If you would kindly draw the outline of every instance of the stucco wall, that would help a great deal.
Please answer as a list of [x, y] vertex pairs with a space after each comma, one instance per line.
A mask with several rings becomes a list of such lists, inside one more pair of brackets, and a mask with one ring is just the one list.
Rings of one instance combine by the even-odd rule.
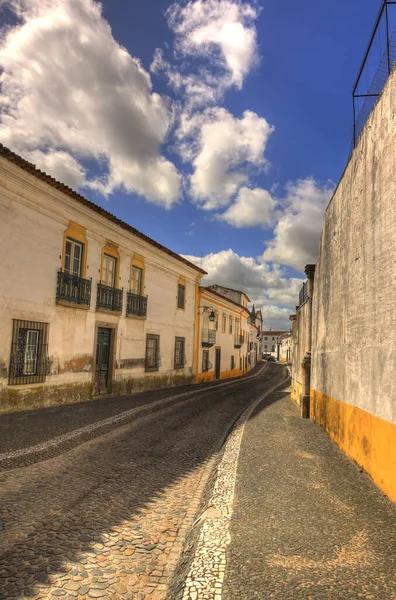
[[310, 351], [310, 298], [306, 302], [299, 307], [296, 313], [296, 317], [293, 323], [292, 330], [293, 339], [292, 352], [292, 371], [291, 394], [293, 400], [299, 407], [301, 403], [301, 396], [304, 391], [305, 372], [302, 365], [306, 353]]
[[[248, 332], [247, 313], [241, 308], [239, 308], [225, 299], [223, 300], [214, 294], [211, 294], [209, 289], [200, 291], [199, 302], [200, 309], [198, 339], [197, 364], [197, 374], [195, 380], [198, 383], [207, 381], [211, 381], [215, 379], [215, 364], [216, 348], [221, 349], [220, 364], [220, 379], [224, 379], [232, 377], [236, 377], [248, 371], [251, 367], [248, 363], [248, 344], [247, 346]], [[215, 324], [209, 322], [208, 315], [212, 307], [218, 316], [218, 329], [216, 332], [216, 343], [211, 347], [202, 347], [202, 331], [207, 329], [214, 330]], [[234, 345], [236, 330], [236, 322], [238, 318], [240, 325], [239, 329], [244, 335], [244, 342], [241, 348], [235, 348]], [[202, 371], [203, 350], [209, 351], [209, 357], [210, 367], [208, 371]], [[226, 328], [224, 333], [222, 329], [223, 315], [226, 315]], [[233, 322], [232, 333], [229, 333], [229, 319], [231, 315]], [[234, 356], [235, 365], [234, 369], [231, 369], [231, 356]], [[202, 308], [207, 306], [207, 311]]]
[[325, 428], [331, 436], [345, 451], [368, 471], [373, 479], [396, 501], [396, 313], [395, 308], [396, 272], [396, 71], [393, 71], [376, 106], [368, 120], [326, 213], [320, 244], [320, 253], [316, 268], [313, 308], [312, 368], [311, 387], [311, 416]]
[[[115, 335], [112, 377], [112, 393], [130, 392], [141, 387], [152, 387], [192, 381], [197, 272], [193, 269], [143, 240], [130, 234], [117, 225], [25, 172], [5, 159], [0, 159], [0, 272], [2, 284], [0, 290], [0, 412], [36, 407], [53, 403], [79, 401], [92, 397], [92, 389], [95, 348], [95, 329], [98, 324], [114, 328]], [[8, 385], [8, 372], [12, 335], [12, 318], [49, 323], [49, 351], [50, 373], [44, 384], [20, 385]], [[92, 277], [92, 295], [90, 310], [56, 305], [56, 290], [57, 272], [62, 267], [63, 238], [71, 220], [86, 229], [87, 249], [87, 278]], [[102, 251], [107, 239], [119, 245], [120, 263], [119, 286], [124, 288], [122, 316], [96, 311], [96, 291], [100, 273]], [[145, 288], [143, 294], [148, 296], [147, 319], [125, 317], [126, 292], [129, 288], [131, 260], [136, 253], [144, 257], [145, 267]], [[146, 333], [160, 334], [161, 365], [158, 372], [146, 373], [144, 367]], [[186, 364], [183, 369], [173, 370], [175, 336], [185, 337]], [[186, 299], [184, 311], [177, 308], [177, 288], [179, 277], [185, 277]]]

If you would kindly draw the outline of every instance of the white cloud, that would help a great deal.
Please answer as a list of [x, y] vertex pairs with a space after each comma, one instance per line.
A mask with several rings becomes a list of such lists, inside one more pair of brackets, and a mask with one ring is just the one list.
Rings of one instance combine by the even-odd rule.
[[[101, 5], [91, 0], [10, 0], [8, 3], [19, 17], [16, 27], [3, 31], [0, 41], [0, 134], [2, 142], [25, 156], [38, 148], [45, 152], [36, 153], [38, 163], [45, 166], [52, 174], [59, 174], [62, 155], [67, 164], [63, 166], [64, 175], [76, 186], [87, 184], [109, 193], [118, 187], [141, 194], [152, 201], [169, 208], [180, 196], [181, 177], [174, 165], [160, 154], [160, 146], [165, 141], [173, 116], [166, 100], [153, 92], [150, 77], [138, 61], [114, 40], [110, 27], [101, 14]], [[108, 172], [104, 179], [88, 182], [84, 178], [84, 168], [77, 162], [85, 159], [98, 159]]]
[[298, 294], [304, 279], [296, 278], [287, 278], [280, 268], [271, 266], [252, 257], [240, 256], [230, 249], [215, 253], [211, 253], [203, 257], [187, 256], [184, 257], [206, 270], [209, 274], [202, 279], [202, 285], [209, 285], [215, 283], [244, 291], [255, 304], [256, 308], [261, 308], [264, 316], [264, 328], [270, 328], [289, 329], [289, 316], [294, 310], [295, 306], [298, 302]]
[[192, 105], [203, 105], [216, 102], [228, 87], [234, 86], [238, 89], [242, 88], [244, 79], [257, 61], [258, 55], [255, 22], [259, 13], [251, 4], [237, 0], [193, 0], [184, 5], [178, 1], [172, 4], [167, 11], [168, 23], [175, 35], [176, 56], [184, 59], [188, 56], [208, 59], [209, 67], [200, 65], [196, 72], [191, 72], [187, 75], [183, 74], [183, 64], [179, 68], [172, 66], [157, 53], [152, 67], [156, 72], [165, 71], [170, 83], [177, 89], [184, 88], [186, 96]]
[[333, 183], [321, 185], [312, 178], [308, 178], [288, 185], [286, 198], [282, 202], [282, 212], [274, 231], [274, 238], [267, 243], [267, 247], [262, 256], [262, 260], [290, 266], [302, 272], [305, 265], [316, 262], [318, 253], [320, 236], [325, 210], [333, 192]]
[[242, 187], [239, 191], [234, 203], [228, 208], [226, 212], [218, 216], [218, 219], [226, 222], [238, 228], [256, 226], [270, 226], [274, 223], [276, 202], [268, 191], [260, 188], [251, 189], [247, 187]]
[[183, 160], [191, 160], [194, 171], [190, 178], [190, 190], [192, 198], [206, 210], [211, 210], [227, 205], [240, 188], [249, 181], [249, 168], [265, 169], [268, 163], [264, 156], [267, 143], [273, 129], [264, 118], [251, 111], [245, 111], [241, 118], [236, 118], [224, 108], [215, 107], [206, 109], [203, 113], [196, 114], [191, 117], [185, 114], [182, 115], [177, 133], [179, 141], [179, 151]]

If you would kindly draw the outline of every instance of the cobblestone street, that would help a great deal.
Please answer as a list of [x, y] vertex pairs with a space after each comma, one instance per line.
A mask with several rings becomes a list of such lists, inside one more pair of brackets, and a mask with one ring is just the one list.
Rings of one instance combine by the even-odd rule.
[[164, 598], [174, 568], [177, 564], [185, 533], [193, 522], [204, 468], [222, 436], [233, 421], [253, 400], [284, 377], [284, 368], [271, 364], [263, 374], [255, 378], [239, 380], [218, 389], [203, 388], [201, 393], [172, 407], [142, 418], [95, 439], [88, 441], [61, 455], [21, 468], [1, 472], [0, 479], [0, 598], [99, 598], [151, 600]]

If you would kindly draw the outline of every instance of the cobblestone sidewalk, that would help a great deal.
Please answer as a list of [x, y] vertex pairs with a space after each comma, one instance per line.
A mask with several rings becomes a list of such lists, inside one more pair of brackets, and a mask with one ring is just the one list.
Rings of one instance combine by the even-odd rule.
[[336, 448], [320, 428], [310, 421], [300, 419], [288, 395], [277, 392], [278, 401], [260, 405], [247, 423], [239, 457], [234, 512], [231, 527], [231, 539], [227, 554], [227, 566], [222, 595], [223, 600], [269, 599], [355, 600], [359, 598], [389, 600], [396, 599], [396, 508], [378, 489], [371, 480]]

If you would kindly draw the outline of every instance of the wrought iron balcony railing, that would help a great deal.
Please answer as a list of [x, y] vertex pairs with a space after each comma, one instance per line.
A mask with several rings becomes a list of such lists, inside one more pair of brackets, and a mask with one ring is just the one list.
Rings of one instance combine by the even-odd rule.
[[147, 317], [147, 296], [142, 296], [129, 291], [127, 294], [126, 315], [128, 316], [132, 316]]
[[203, 329], [201, 333], [201, 341], [202, 347], [209, 347], [213, 346], [216, 342], [216, 331], [214, 330]]
[[92, 280], [84, 279], [80, 277], [59, 271], [57, 275], [57, 282], [56, 299], [57, 303], [71, 303], [77, 305], [81, 305], [86, 307], [90, 307]]
[[244, 342], [244, 336], [239, 334], [236, 334], [234, 340], [234, 348], [240, 348], [243, 346]]
[[120, 313], [122, 312], [123, 294], [123, 289], [117, 289], [99, 282], [97, 285], [97, 293], [96, 308], [110, 311]]

